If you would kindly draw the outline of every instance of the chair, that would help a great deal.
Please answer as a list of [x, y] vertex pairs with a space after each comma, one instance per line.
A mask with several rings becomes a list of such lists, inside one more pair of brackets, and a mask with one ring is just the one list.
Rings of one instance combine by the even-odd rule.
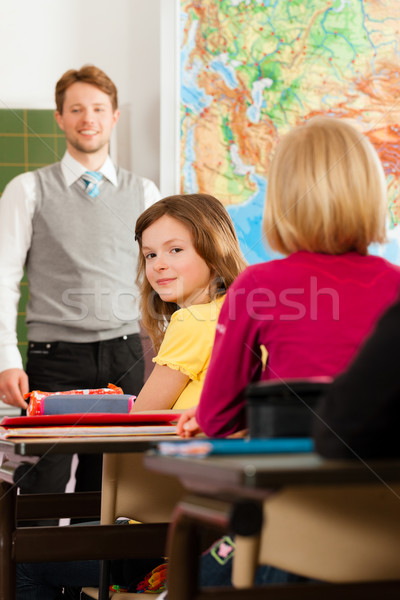
[[[389, 486], [379, 481], [372, 484], [360, 484], [287, 487], [278, 491], [264, 502], [264, 524], [259, 538], [238, 539], [233, 569], [233, 584], [239, 588], [252, 586], [256, 566], [268, 564], [297, 574], [331, 583], [349, 583], [400, 580], [400, 484]], [[243, 553], [251, 559], [242, 562]]]
[[[398, 599], [400, 591], [400, 483], [387, 483], [370, 469], [371, 477], [369, 483], [358, 483], [353, 481], [325, 484], [305, 483], [301, 485], [286, 485], [273, 490], [262, 500], [263, 520], [262, 528], [239, 535], [229, 522], [231, 532], [236, 532], [232, 576], [233, 589], [225, 590], [221, 597], [242, 599], [267, 597], [273, 599], [306, 598], [310, 600], [317, 598], [366, 599], [378, 597]], [[250, 434], [260, 437], [260, 422], [266, 422], [272, 435], [284, 436], [289, 435], [310, 435], [311, 419], [307, 419], [307, 412], [312, 407], [304, 392], [317, 396], [329, 383], [315, 380], [311, 382], [293, 381], [288, 384], [264, 383], [249, 389], [247, 396], [253, 403], [249, 408], [255, 412], [248, 415]], [[174, 590], [174, 599], [185, 600], [198, 597], [196, 559], [188, 550], [197, 530], [211, 517], [204, 512], [198, 496], [188, 508], [181, 502], [177, 508], [170, 540], [170, 557], [169, 584]], [[313, 585], [299, 584], [269, 586], [268, 591], [261, 587], [254, 587], [254, 577], [257, 566], [268, 565], [306, 577], [321, 581]], [[301, 415], [297, 423], [291, 422], [287, 415], [294, 415], [293, 407]], [[181, 578], [177, 570], [183, 565], [191, 573]]]
[[[243, 528], [250, 520], [249, 504], [238, 520], [233, 513], [240, 497], [233, 492], [231, 498], [208, 507], [209, 499], [196, 494], [181, 501], [176, 509], [169, 537], [169, 562], [168, 583], [173, 600], [187, 600], [205, 598], [217, 590], [198, 590], [198, 559], [199, 553], [198, 534], [205, 525], [221, 524], [225, 531], [235, 532], [235, 549], [232, 576], [233, 587], [218, 592], [219, 598], [243, 600], [268, 597], [272, 600], [319, 600], [323, 598], [330, 600], [368, 600], [378, 598], [397, 600], [400, 596], [400, 484], [396, 475], [396, 483], [388, 485], [381, 479], [372, 483], [311, 484], [306, 481], [301, 485], [286, 485], [272, 491], [262, 500], [263, 520], [255, 519], [255, 527]], [[310, 585], [303, 583], [286, 585], [254, 586], [255, 569], [262, 565], [270, 565], [321, 582]]]
[[[400, 504], [399, 499], [400, 485], [387, 486], [377, 478], [376, 483], [364, 484], [291, 486], [278, 490], [265, 501], [263, 506], [264, 520], [261, 535], [247, 538], [237, 537], [232, 579], [234, 587], [245, 588], [252, 585], [257, 565], [269, 565], [307, 577], [333, 583], [366, 582], [400, 579]], [[309, 400], [317, 399], [329, 383], [323, 379], [314, 378], [280, 383], [272, 382], [249, 386], [247, 393], [250, 400], [253, 396], [259, 402], [249, 406], [249, 413], [258, 411], [257, 416], [272, 405], [279, 413], [279, 419], [274, 420], [281, 428], [277, 435], [285, 435], [285, 427], [292, 427], [293, 408], [305, 412], [307, 421], [299, 413], [295, 415], [302, 427], [306, 424], [304, 435], [311, 435], [311, 417], [315, 405], [310, 404]]]
[[[165, 475], [154, 474], [143, 467], [143, 453], [133, 454], [104, 454], [101, 511], [101, 525], [112, 525], [118, 517], [126, 517], [140, 521], [130, 527], [140, 528], [143, 524], [156, 523], [165, 525], [165, 532], [174, 508], [183, 495], [184, 489], [176, 478]], [[160, 539], [160, 530], [156, 529], [152, 538], [138, 549], [137, 556], [147, 557], [159, 553]], [[110, 593], [110, 600], [121, 600], [137, 598], [143, 598], [143, 594], [129, 593]], [[99, 590], [95, 588], [84, 588], [85, 594], [92, 598], [99, 598]], [[152, 555], [153, 542], [156, 542], [157, 548]], [[132, 552], [129, 557], [133, 557]]]

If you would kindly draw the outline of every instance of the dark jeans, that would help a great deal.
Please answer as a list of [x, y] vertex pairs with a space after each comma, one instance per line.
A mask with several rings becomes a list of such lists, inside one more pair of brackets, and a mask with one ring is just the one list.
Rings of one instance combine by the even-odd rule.
[[[52, 391], [66, 391], [71, 389], [102, 388], [112, 383], [121, 387], [125, 393], [137, 395], [143, 385], [144, 371], [144, 361], [139, 333], [110, 340], [91, 343], [45, 342], [28, 342], [28, 360], [26, 369], [29, 379], [31, 390]], [[43, 456], [30, 474], [19, 483], [22, 493], [63, 493], [69, 479], [72, 457], [63, 455]], [[95, 455], [80, 455], [76, 476], [76, 491], [97, 491], [101, 489], [101, 481], [102, 457]], [[41, 521], [36, 524], [57, 524], [57, 521]]]
[[[199, 587], [227, 587], [232, 586], [232, 561], [234, 553], [234, 539], [229, 536], [225, 536], [217, 541], [208, 551], [203, 554], [200, 560], [199, 579]], [[254, 585], [280, 584], [299, 583], [311, 583], [313, 580], [270, 566], [267, 565], [258, 567], [255, 574]], [[223, 551], [218, 550], [222, 547]]]
[[99, 561], [82, 561], [80, 562], [29, 563], [17, 564], [17, 600], [58, 600], [61, 596], [62, 589], [66, 585], [79, 589], [82, 587], [98, 587], [99, 581]]

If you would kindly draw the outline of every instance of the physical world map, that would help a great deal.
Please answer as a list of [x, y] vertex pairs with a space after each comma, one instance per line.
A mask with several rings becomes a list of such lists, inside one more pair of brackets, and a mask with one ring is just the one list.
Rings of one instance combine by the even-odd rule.
[[400, 217], [399, 191], [400, 57], [400, 2], [396, 0], [275, 0], [181, 0], [180, 10], [181, 24], [181, 188], [184, 193], [202, 192], [213, 194], [224, 203], [234, 221], [243, 251], [249, 264], [266, 260], [275, 256], [262, 242], [261, 221], [268, 180], [268, 169], [275, 147], [281, 136], [294, 126], [316, 115], [326, 115], [349, 119], [366, 134], [377, 150], [383, 164], [388, 183], [389, 243], [382, 247], [374, 247], [372, 251], [400, 264], [400, 233], [397, 228]]

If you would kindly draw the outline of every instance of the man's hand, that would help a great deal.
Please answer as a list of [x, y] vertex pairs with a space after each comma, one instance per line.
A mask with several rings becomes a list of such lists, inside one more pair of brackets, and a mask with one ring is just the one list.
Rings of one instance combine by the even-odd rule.
[[181, 416], [178, 422], [177, 427], [177, 434], [181, 437], [187, 438], [192, 437], [202, 432], [202, 431], [196, 420], [195, 415], [197, 407], [192, 407], [185, 411]]
[[6, 369], [0, 373], [0, 400], [4, 403], [24, 409], [28, 406], [23, 397], [27, 393], [29, 392], [29, 387], [28, 376], [22, 369], [16, 368]]

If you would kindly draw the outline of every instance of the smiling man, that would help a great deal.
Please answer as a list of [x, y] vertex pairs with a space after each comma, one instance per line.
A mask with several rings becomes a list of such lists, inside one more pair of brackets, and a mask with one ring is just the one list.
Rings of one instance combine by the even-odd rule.
[[[138, 394], [143, 383], [143, 355], [139, 335], [136, 278], [137, 246], [134, 241], [136, 217], [161, 196], [154, 183], [114, 165], [109, 155], [110, 135], [119, 118], [117, 89], [108, 76], [95, 66], [88, 65], [65, 73], [56, 84], [56, 121], [66, 136], [67, 150], [61, 161], [50, 166], [20, 175], [8, 184], [0, 201], [0, 399], [10, 405], [26, 408], [24, 396], [29, 390], [60, 391], [78, 388], [98, 388], [113, 383], [122, 387], [125, 393]], [[34, 491], [27, 479], [23, 491], [52, 492], [63, 491], [69, 476], [70, 466], [67, 458], [54, 457], [43, 460], [35, 474]], [[28, 361], [25, 373], [17, 347], [16, 323], [19, 288], [24, 266], [27, 272], [30, 296], [27, 308], [28, 344]], [[77, 470], [77, 490], [97, 489], [100, 483], [100, 465], [85, 467], [83, 458]]]

